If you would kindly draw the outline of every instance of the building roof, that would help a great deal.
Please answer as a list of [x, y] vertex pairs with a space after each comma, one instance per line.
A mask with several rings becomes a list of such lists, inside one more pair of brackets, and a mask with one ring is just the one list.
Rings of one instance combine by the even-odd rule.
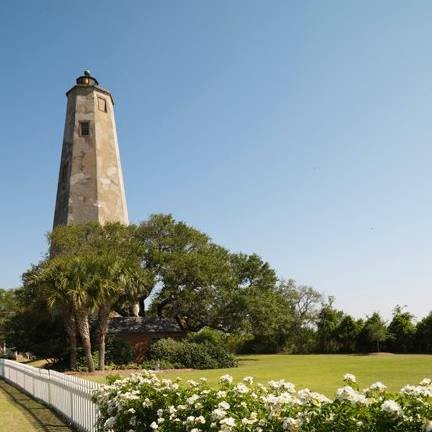
[[176, 321], [167, 318], [147, 317], [114, 317], [110, 319], [108, 332], [113, 334], [126, 333], [157, 333], [176, 332], [181, 333], [183, 331]]

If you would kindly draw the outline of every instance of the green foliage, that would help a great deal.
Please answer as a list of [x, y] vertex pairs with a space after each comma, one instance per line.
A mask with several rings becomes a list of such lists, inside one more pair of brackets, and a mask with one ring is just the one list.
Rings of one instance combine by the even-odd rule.
[[332, 305], [332, 298], [329, 303], [324, 305], [319, 313], [317, 323], [317, 344], [318, 352], [325, 353], [337, 353], [339, 348], [335, 335], [344, 313], [335, 309]]
[[413, 322], [413, 315], [408, 312], [404, 312], [400, 306], [396, 306], [393, 312], [393, 317], [388, 327], [388, 346], [391, 351], [397, 353], [405, 353], [410, 352], [414, 349], [416, 328]]
[[148, 221], [142, 223], [139, 228], [137, 234], [145, 249], [143, 262], [144, 267], [155, 274], [160, 288], [153, 301], [152, 308], [157, 315], [178, 319], [187, 329], [198, 330], [207, 325], [217, 326], [220, 314], [229, 294], [231, 276], [228, 258], [229, 254], [225, 249], [211, 242], [208, 236], [182, 222], [175, 221], [171, 215], [152, 215]]
[[357, 338], [361, 330], [360, 323], [356, 322], [351, 316], [345, 315], [340, 321], [337, 326], [334, 330], [334, 335], [335, 339], [339, 346], [338, 351], [342, 353], [355, 353], [357, 348], [356, 344]]
[[146, 361], [150, 361], [162, 368], [163, 363], [156, 362], [166, 362], [175, 368], [183, 368], [206, 369], [223, 368], [236, 366], [236, 361], [234, 357], [220, 345], [213, 345], [209, 343], [198, 343], [185, 340], [179, 341], [168, 338], [166, 339], [161, 339], [150, 346], [150, 348], [146, 356]]
[[16, 313], [19, 309], [19, 305], [18, 300], [16, 294], [16, 290], [12, 289], [8, 290], [0, 289], [0, 343], [6, 341], [7, 337], [5, 325]]
[[359, 341], [360, 349], [367, 352], [373, 352], [375, 351], [380, 352], [383, 343], [387, 340], [388, 336], [388, 331], [386, 326], [380, 315], [376, 312], [367, 318], [359, 335]]
[[57, 361], [67, 355], [67, 346], [64, 344], [66, 337], [62, 320], [58, 314], [51, 315], [47, 306], [43, 299], [35, 299], [28, 305], [22, 302], [22, 290], [17, 290], [15, 294], [17, 299], [17, 307], [19, 310], [5, 320], [2, 327], [6, 343], [10, 347], [19, 352], [29, 352], [37, 357]]
[[113, 384], [117, 381], [122, 379], [122, 376], [118, 374], [111, 374], [106, 376], [106, 383], [109, 385]]
[[226, 334], [218, 330], [206, 327], [197, 332], [192, 332], [188, 334], [187, 339], [188, 341], [200, 344], [206, 343], [211, 345], [220, 346], [225, 346]]
[[118, 338], [112, 337], [108, 337], [106, 345], [106, 355], [105, 359], [107, 363], [118, 365], [126, 365], [130, 363], [134, 362], [135, 358], [134, 352], [131, 346], [128, 342]]
[[417, 324], [416, 329], [416, 336], [415, 336], [417, 351], [424, 353], [432, 353], [432, 312], [431, 312]]

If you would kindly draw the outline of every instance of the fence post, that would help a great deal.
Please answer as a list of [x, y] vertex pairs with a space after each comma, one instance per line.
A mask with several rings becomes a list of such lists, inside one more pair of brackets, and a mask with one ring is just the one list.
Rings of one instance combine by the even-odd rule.
[[48, 386], [48, 405], [51, 406], [52, 406], [51, 399], [51, 380], [50, 371], [48, 368], [48, 380], [47, 378]]
[[71, 419], [74, 420], [73, 399], [73, 394], [72, 389], [69, 390], [70, 394], [70, 403], [71, 407], [70, 409], [71, 415]]

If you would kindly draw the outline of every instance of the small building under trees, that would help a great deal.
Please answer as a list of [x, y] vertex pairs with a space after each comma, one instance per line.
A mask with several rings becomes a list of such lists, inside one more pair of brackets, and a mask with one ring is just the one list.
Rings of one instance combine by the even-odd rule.
[[180, 339], [184, 337], [186, 333], [175, 320], [165, 318], [149, 317], [139, 317], [132, 316], [128, 317], [114, 317], [110, 319], [108, 331], [110, 335], [127, 342], [131, 345], [135, 353], [136, 358], [136, 362], [142, 362], [144, 355], [151, 343], [162, 338], [167, 338]]

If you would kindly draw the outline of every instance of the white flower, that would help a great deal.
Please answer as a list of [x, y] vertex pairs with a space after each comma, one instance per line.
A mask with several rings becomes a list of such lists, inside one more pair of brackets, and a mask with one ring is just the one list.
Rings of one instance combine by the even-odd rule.
[[222, 383], [232, 383], [233, 381], [233, 377], [230, 375], [226, 374], [226, 375], [221, 376], [219, 380]]
[[150, 425], [150, 427], [154, 430], [158, 429], [158, 424], [156, 422], [152, 422]]
[[221, 401], [218, 405], [218, 408], [226, 410], [230, 408], [230, 404], [229, 403], [225, 401]]
[[221, 425], [225, 425], [233, 427], [235, 426], [235, 419], [231, 417], [228, 417], [223, 419], [219, 421]]
[[427, 386], [431, 385], [431, 379], [428, 378], [424, 378], [420, 383], [421, 386]]
[[356, 376], [350, 373], [346, 373], [343, 378], [344, 381], [346, 382], [355, 383], [357, 382], [356, 377]]
[[295, 419], [291, 417], [289, 417], [284, 419], [283, 426], [284, 429], [290, 431], [296, 431], [299, 424], [298, 420]]
[[368, 401], [366, 397], [349, 386], [344, 386], [346, 387], [339, 388], [337, 391], [337, 399], [342, 400], [348, 401], [353, 404], [356, 405], [356, 404], [363, 405], [367, 405]]
[[396, 402], [392, 400], [386, 400], [381, 406], [381, 410], [391, 415], [391, 416], [398, 417], [402, 414], [402, 409], [400, 405]]
[[195, 418], [197, 419], [195, 419], [197, 423], [205, 424], [206, 422], [205, 418], [203, 418], [205, 417], [201, 415], [197, 417]]
[[217, 408], [212, 411], [212, 417], [215, 419], [219, 419], [223, 418], [226, 414], [226, 411], [222, 409], [218, 408]]
[[424, 431], [427, 432], [432, 432], [432, 420], [429, 420], [425, 423], [424, 427]]
[[200, 398], [200, 396], [196, 394], [194, 394], [190, 397], [186, 399], [188, 400], [186, 400], [189, 405], [195, 404], [193, 403]]
[[150, 407], [152, 406], [152, 402], [147, 398], [145, 398], [143, 403], [142, 404], [142, 405], [145, 409], [146, 407]]
[[104, 424], [104, 428], [107, 429], [112, 429], [114, 427], [116, 420], [114, 417], [109, 417], [105, 422]]
[[386, 390], [387, 388], [383, 383], [379, 382], [375, 382], [368, 388], [371, 390], [376, 390], [382, 392]]
[[240, 383], [236, 385], [235, 388], [236, 391], [241, 394], [245, 394], [249, 392], [249, 388], [244, 384]]
[[243, 378], [243, 381], [248, 384], [251, 385], [253, 383], [254, 379], [252, 376], [247, 376]]

